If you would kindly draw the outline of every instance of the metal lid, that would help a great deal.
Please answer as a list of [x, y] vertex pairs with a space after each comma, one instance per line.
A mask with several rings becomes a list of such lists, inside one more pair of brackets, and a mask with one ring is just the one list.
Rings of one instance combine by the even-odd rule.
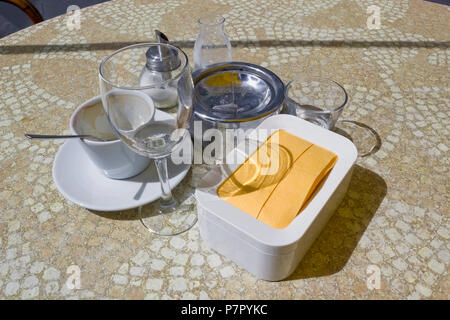
[[196, 115], [202, 119], [220, 122], [241, 122], [254, 120], [265, 116], [279, 109], [283, 103], [284, 97], [284, 86], [282, 81], [272, 72], [260, 66], [241, 62], [228, 62], [215, 64], [207, 68], [195, 71], [193, 75], [195, 87], [194, 106], [194, 111]]
[[[147, 68], [153, 71], [164, 72], [168, 72], [176, 69], [180, 66], [181, 62], [180, 58], [178, 56], [178, 52], [174, 49], [170, 49], [163, 46], [152, 46], [147, 50], [146, 55], [147, 60], [146, 65]], [[157, 42], [164, 43], [168, 43], [169, 41], [167, 37], [161, 32], [155, 29], [156, 38]]]

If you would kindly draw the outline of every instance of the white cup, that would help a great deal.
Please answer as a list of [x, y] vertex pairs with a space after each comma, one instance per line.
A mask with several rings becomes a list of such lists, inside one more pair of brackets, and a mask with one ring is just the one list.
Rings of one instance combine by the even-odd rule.
[[[88, 156], [91, 160], [106, 177], [114, 179], [126, 179], [134, 176], [146, 169], [150, 162], [150, 158], [137, 154], [128, 147], [115, 135], [103, 110], [101, 96], [97, 96], [80, 105], [73, 113], [70, 120], [70, 129], [73, 134], [87, 134], [101, 137], [102, 138], [112, 138], [108, 141], [96, 141], [84, 139], [77, 139]], [[138, 96], [141, 98], [150, 106], [151, 118], [154, 116], [155, 110], [152, 100], [147, 96], [143, 94]], [[94, 125], [95, 129], [88, 130]], [[87, 115], [87, 110], [89, 110], [89, 115]], [[86, 118], [89, 123], [86, 123]], [[89, 107], [93, 108], [87, 109]]]

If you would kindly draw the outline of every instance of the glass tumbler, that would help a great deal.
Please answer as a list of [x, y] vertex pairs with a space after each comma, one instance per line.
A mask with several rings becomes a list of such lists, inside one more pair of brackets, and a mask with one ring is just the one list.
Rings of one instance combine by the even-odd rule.
[[343, 109], [348, 101], [348, 96], [346, 91], [341, 85], [334, 81], [326, 78], [302, 76], [295, 78], [289, 82], [285, 88], [285, 101], [288, 113], [295, 115], [312, 123], [330, 130], [333, 129]]

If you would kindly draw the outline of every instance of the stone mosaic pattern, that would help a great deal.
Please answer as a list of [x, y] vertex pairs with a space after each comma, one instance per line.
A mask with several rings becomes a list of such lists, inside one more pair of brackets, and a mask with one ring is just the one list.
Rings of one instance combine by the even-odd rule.
[[[450, 288], [449, 159], [450, 102], [449, 69], [450, 7], [423, 1], [368, 1], [345, 0], [321, 1], [214, 1], [202, 0], [180, 1], [123, 1], [109, 2], [82, 10], [81, 30], [68, 30], [64, 15], [0, 39], [0, 281], [0, 297], [4, 299], [54, 298], [59, 299], [119, 298], [134, 299], [210, 299], [233, 298], [306, 299], [310, 298], [367, 299], [449, 299]], [[112, 49], [98, 44], [143, 41], [151, 39], [155, 28], [162, 30], [173, 40], [182, 41], [190, 58], [197, 32], [196, 19], [203, 14], [221, 13], [226, 17], [226, 30], [234, 45], [234, 59], [252, 62], [270, 68], [286, 82], [298, 73], [313, 73], [332, 78], [343, 84], [350, 94], [350, 103], [341, 117], [362, 122], [374, 128], [382, 139], [381, 148], [374, 155], [359, 159], [346, 197], [292, 276], [284, 281], [274, 283], [258, 280], [206, 246], [201, 240], [197, 225], [187, 233], [171, 238], [152, 236], [139, 224], [134, 211], [110, 213], [88, 211], [65, 200], [56, 190], [51, 173], [53, 159], [61, 141], [26, 141], [23, 132], [67, 133], [70, 114], [77, 105], [98, 93], [97, 64]], [[381, 30], [370, 30], [366, 27], [367, 5], [378, 4], [381, 9]], [[371, 265], [377, 266], [381, 272], [381, 289], [368, 290], [366, 269]], [[81, 273], [81, 288], [69, 289], [67, 267], [78, 265]], [[59, 44], [73, 45], [71, 49], [57, 48]]]

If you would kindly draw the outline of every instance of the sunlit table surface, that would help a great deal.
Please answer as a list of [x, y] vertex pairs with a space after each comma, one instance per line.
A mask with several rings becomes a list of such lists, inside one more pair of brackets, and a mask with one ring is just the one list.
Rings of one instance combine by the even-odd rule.
[[[449, 267], [449, 166], [450, 92], [449, 82], [450, 50], [450, 7], [424, 1], [385, 1], [381, 2], [341, 0], [325, 1], [207, 1], [124, 1], [108, 2], [81, 10], [78, 16], [61, 16], [30, 27], [0, 40], [0, 295], [4, 299], [56, 298], [61, 299], [109, 298], [142, 299], [290, 299], [331, 298], [347, 299], [412, 298], [448, 299], [450, 290]], [[205, 14], [222, 14], [226, 19], [226, 31], [232, 42], [234, 60], [251, 62], [269, 68], [287, 82], [298, 74], [313, 74], [334, 79], [347, 89], [351, 100], [341, 116], [368, 125], [379, 135], [381, 142], [378, 150], [369, 156], [358, 159], [348, 192], [341, 204], [291, 277], [278, 283], [259, 280], [204, 244], [200, 236], [198, 226], [176, 237], [158, 237], [147, 232], [137, 219], [135, 211], [106, 213], [89, 211], [65, 200], [57, 190], [52, 178], [52, 164], [61, 141], [27, 141], [24, 132], [68, 133], [69, 117], [79, 104], [99, 93], [97, 75], [99, 62], [107, 53], [131, 43], [153, 40], [153, 29], [159, 29], [185, 50], [192, 62], [192, 48], [198, 31], [197, 18]], [[66, 284], [75, 271], [70, 266], [79, 268], [81, 281], [78, 288]]]

